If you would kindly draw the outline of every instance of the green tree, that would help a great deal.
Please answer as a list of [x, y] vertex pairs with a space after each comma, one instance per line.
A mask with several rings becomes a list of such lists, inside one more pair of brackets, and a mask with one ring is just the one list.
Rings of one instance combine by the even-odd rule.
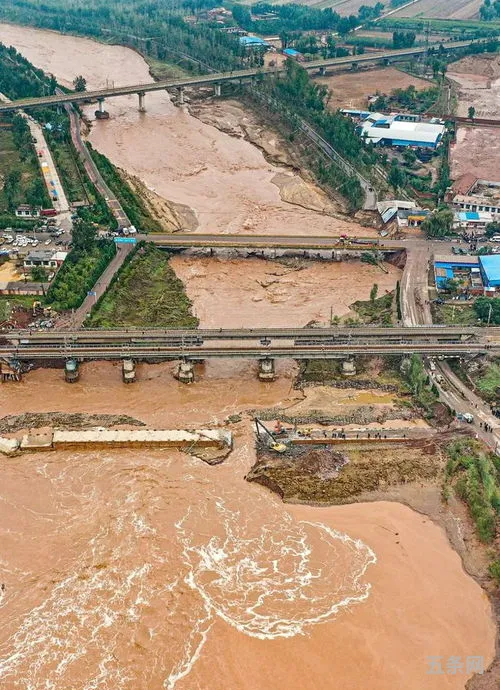
[[471, 105], [468, 109], [468, 118], [473, 120], [475, 116], [475, 107]]
[[378, 292], [378, 284], [374, 283], [370, 291], [370, 300], [372, 303], [376, 300]]
[[47, 279], [47, 272], [45, 268], [41, 266], [34, 266], [31, 270], [31, 274], [33, 282], [45, 282]]
[[433, 213], [424, 220], [421, 227], [424, 232], [430, 237], [443, 237], [449, 235], [452, 229], [453, 221], [453, 212], [448, 209], [441, 209]]
[[96, 244], [97, 236], [97, 231], [93, 224], [81, 221], [74, 225], [72, 236], [73, 250], [78, 253], [86, 253], [91, 251]]
[[75, 91], [79, 92], [83, 92], [86, 91], [87, 83], [85, 78], [81, 75], [79, 75], [73, 80], [73, 84]]
[[396, 193], [399, 188], [404, 186], [406, 179], [404, 172], [402, 171], [397, 162], [393, 159], [389, 173], [388, 178], [389, 183], [393, 188]]

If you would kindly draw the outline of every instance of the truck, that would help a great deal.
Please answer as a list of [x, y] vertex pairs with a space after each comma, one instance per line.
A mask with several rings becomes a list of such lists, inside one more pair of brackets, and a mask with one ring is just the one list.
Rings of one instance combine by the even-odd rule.
[[458, 413], [456, 417], [458, 421], [466, 422], [470, 424], [474, 423], [474, 418], [472, 414], [470, 413]]

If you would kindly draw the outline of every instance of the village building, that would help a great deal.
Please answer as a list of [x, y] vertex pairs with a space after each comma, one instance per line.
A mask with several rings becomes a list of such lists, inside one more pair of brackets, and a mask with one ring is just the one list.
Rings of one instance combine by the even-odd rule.
[[29, 205], [24, 204], [17, 207], [15, 211], [16, 217], [23, 218], [38, 218], [40, 215], [40, 208], [33, 207]]
[[41, 250], [33, 250], [24, 258], [24, 267], [27, 269], [40, 266], [46, 268], [55, 269], [62, 265], [67, 256], [68, 253], [63, 251]]

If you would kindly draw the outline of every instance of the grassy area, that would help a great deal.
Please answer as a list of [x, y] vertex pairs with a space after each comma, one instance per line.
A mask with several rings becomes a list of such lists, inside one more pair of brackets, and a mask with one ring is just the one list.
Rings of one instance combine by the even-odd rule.
[[420, 31], [424, 31], [428, 28], [431, 32], [441, 32], [450, 34], [480, 32], [486, 35], [494, 35], [500, 32], [500, 22], [496, 21], [489, 22], [485, 22], [478, 20], [460, 20], [433, 18], [405, 17], [393, 17], [384, 19], [377, 23], [377, 30], [384, 31], [390, 31], [393, 29], [399, 29]]
[[160, 81], [164, 80], [182, 78], [189, 74], [179, 66], [159, 60], [149, 56], [144, 56], [144, 58], [148, 64], [151, 76], [156, 80]]
[[88, 143], [89, 149], [93, 159], [97, 166], [104, 180], [120, 202], [125, 212], [133, 225], [141, 232], [148, 232], [161, 231], [161, 226], [159, 222], [151, 216], [149, 211], [138, 195], [134, 192], [115, 166], [102, 154], [98, 152]]
[[466, 502], [475, 525], [479, 539], [485, 543], [490, 543], [494, 541], [496, 535], [500, 510], [500, 458], [493, 454], [485, 452], [480, 444], [468, 439], [454, 442], [447, 449], [449, 457], [446, 467], [443, 493], [445, 497], [449, 495], [450, 489], [454, 489], [457, 495]]
[[386, 325], [391, 324], [393, 320], [393, 309], [394, 291], [374, 300], [361, 301], [357, 301], [352, 304], [351, 308], [356, 311], [363, 324]]
[[93, 327], [149, 327], [154, 326], [170, 328], [196, 328], [199, 320], [191, 314], [191, 303], [186, 295], [183, 285], [169, 264], [169, 255], [151, 245], [140, 246], [129, 262], [125, 264], [107, 292], [94, 308], [86, 325]]
[[12, 310], [18, 307], [21, 307], [31, 309], [34, 301], [43, 299], [41, 297], [29, 295], [0, 295], [0, 323], [9, 319], [11, 315]]
[[500, 387], [500, 362], [489, 363], [487, 370], [475, 381], [477, 386], [484, 398], [491, 401], [499, 399]]
[[54, 281], [49, 289], [46, 301], [58, 311], [78, 308], [83, 302], [87, 294], [114, 256], [116, 251], [115, 243], [108, 241], [100, 241], [87, 251], [77, 251], [73, 249], [58, 272]]
[[455, 304], [441, 304], [443, 305], [433, 304], [432, 307], [433, 319], [434, 323], [438, 323], [450, 325], [462, 325], [466, 326], [471, 325], [478, 325], [478, 319], [472, 304], [458, 302]]

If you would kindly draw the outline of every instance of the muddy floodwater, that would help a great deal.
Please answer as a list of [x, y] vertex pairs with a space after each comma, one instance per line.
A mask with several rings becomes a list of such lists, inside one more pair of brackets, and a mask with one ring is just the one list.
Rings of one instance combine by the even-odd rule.
[[[243, 480], [255, 459], [251, 418], [245, 411], [271, 407], [316, 406], [319, 393], [294, 389], [295, 364], [277, 361], [277, 380], [270, 385], [257, 381], [257, 363], [219, 360], [196, 368], [197, 382], [187, 387], [172, 378], [173, 364], [138, 366], [138, 381], [130, 387], [122, 384], [119, 364], [94, 363], [83, 366], [79, 383], [67, 385], [59, 369], [31, 371], [21, 383], [0, 385], [0, 416], [34, 412], [126, 413], [158, 429], [228, 425], [234, 434], [234, 451], [223, 464], [211, 467], [191, 456], [175, 451], [130, 450], [40, 453], [0, 459], [0, 583], [0, 687], [4, 690], [299, 690], [366, 688], [373, 690], [463, 690], [470, 672], [430, 674], [429, 657], [451, 658], [481, 656], [486, 667], [494, 655], [495, 630], [488, 599], [477, 583], [467, 576], [441, 528], [403, 505], [383, 502], [324, 508], [286, 505], [262, 487]], [[333, 233], [335, 220], [282, 202], [271, 179], [277, 172], [250, 143], [229, 137], [173, 107], [165, 93], [147, 97], [148, 114], [138, 115], [135, 98], [110, 100], [111, 121], [94, 125], [90, 140], [100, 149], [167, 198], [194, 207], [203, 230]], [[66, 83], [82, 72], [91, 86], [149, 80], [146, 63], [130, 50], [18, 27], [0, 26], [0, 40], [13, 44], [31, 60]], [[241, 295], [242, 315], [250, 305], [249, 277], [220, 274], [219, 264], [177, 259], [176, 270], [213, 272], [222, 293], [227, 280], [227, 312], [234, 318]], [[316, 280], [344, 306], [351, 302], [351, 283], [341, 299], [331, 280], [332, 271], [346, 268], [318, 263]], [[382, 289], [393, 287], [396, 269], [370, 274], [359, 298], [377, 281]], [[269, 276], [270, 263], [263, 261], [254, 277], [285, 282], [289, 276], [281, 264], [272, 265], [279, 276]], [[295, 287], [299, 303], [293, 324], [310, 318], [313, 302]], [[391, 398], [367, 391], [344, 401], [391, 405]], [[203, 321], [210, 322], [211, 297], [202, 294], [197, 303]], [[331, 301], [322, 295], [315, 308], [322, 319]], [[188, 293], [196, 288], [196, 277], [186, 277]], [[323, 390], [321, 400], [341, 406]], [[292, 305], [273, 307], [273, 318]], [[304, 285], [311, 278], [304, 268]], [[207, 289], [200, 275], [201, 292]]]
[[[229, 136], [191, 116], [186, 110], [175, 107], [165, 91], [146, 94], [146, 113], [139, 113], [137, 95], [110, 99], [104, 103], [111, 120], [94, 123], [90, 137], [92, 144], [118, 165], [139, 178], [151, 189], [164, 198], [193, 209], [198, 222], [198, 230], [211, 233], [236, 232], [267, 234], [336, 234], [347, 232], [367, 234], [361, 226], [292, 204], [281, 200], [279, 186], [271, 180], [284, 169], [268, 164], [262, 152], [247, 141]], [[147, 63], [136, 53], [123, 47], [99, 45], [89, 40], [3, 24], [0, 28], [0, 41], [13, 45], [37, 66], [54, 74], [61, 83], [70, 87], [75, 76], [81, 74], [86, 78], [89, 89], [101, 88], [109, 84], [140, 84], [152, 81]], [[85, 109], [87, 116], [94, 120], [95, 105]]]
[[200, 327], [278, 327], [303, 326], [312, 321], [328, 325], [331, 316], [356, 316], [356, 312], [349, 309], [350, 305], [357, 300], [368, 300], [373, 284], [377, 283], [379, 296], [394, 290], [402, 271], [389, 264], [384, 264], [384, 271], [377, 267], [357, 262], [324, 262], [302, 261], [288, 265], [260, 259], [226, 259], [174, 256], [171, 260], [171, 265], [186, 287], [187, 294], [193, 303], [193, 311], [200, 320]]
[[[2, 460], [0, 497], [1, 577], [6, 586], [1, 603], [0, 664], [2, 688], [107, 689], [247, 690], [364, 687], [379, 690], [464, 688], [466, 675], [429, 676], [427, 657], [483, 655], [487, 664], [494, 650], [494, 631], [488, 600], [478, 585], [465, 574], [443, 531], [425, 517], [399, 504], [375, 503], [321, 509], [285, 506], [275, 495], [242, 479], [255, 459], [250, 421], [234, 423], [235, 451], [224, 464], [213, 467], [179, 452], [135, 451], [37, 454]], [[139, 381], [129, 388], [121, 383], [119, 367], [101, 363], [83, 367], [81, 382], [68, 386], [58, 370], [33, 372], [19, 385], [0, 387], [0, 412], [44, 411], [125, 412], [155, 426], [221, 424], [227, 416], [255, 406], [293, 405], [302, 395], [291, 387], [292, 368], [279, 366], [280, 378], [273, 384], [259, 384], [250, 365], [245, 377], [224, 376], [221, 362], [188, 388], [171, 378], [172, 365], [139, 366]]]

